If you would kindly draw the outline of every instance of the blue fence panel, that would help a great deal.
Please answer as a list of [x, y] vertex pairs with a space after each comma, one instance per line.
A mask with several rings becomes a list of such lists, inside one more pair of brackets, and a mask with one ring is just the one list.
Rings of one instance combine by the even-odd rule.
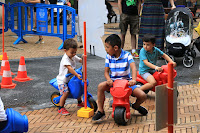
[[[77, 33], [75, 31], [75, 20], [76, 12], [74, 8], [67, 6], [63, 5], [45, 4], [27, 4], [20, 2], [10, 5], [10, 14], [11, 18], [10, 25], [11, 30], [18, 35], [18, 39], [14, 42], [14, 44], [18, 44], [22, 40], [25, 44], [27, 41], [23, 39], [23, 35], [28, 34], [41, 35], [46, 36], [60, 37], [63, 41], [59, 48], [57, 49], [62, 49], [64, 40], [68, 39], [69, 38], [74, 38]], [[49, 11], [49, 13], [51, 17], [51, 22], [50, 26], [51, 32], [48, 31], [50, 30], [42, 31], [38, 30], [35, 32], [31, 30], [34, 28], [34, 13], [33, 9], [35, 8], [42, 8]], [[71, 30], [71, 33], [68, 32], [67, 25], [67, 12], [70, 12], [71, 14], [71, 28], [69, 31]], [[17, 27], [15, 27], [14, 22], [14, 8], [17, 8], [18, 10], [18, 18]], [[54, 9], [58, 10], [57, 11], [57, 20], [54, 20]], [[29, 27], [28, 20], [28, 10], [30, 10], [30, 25]], [[54, 22], [58, 22], [56, 24], [57, 28], [57, 32], [54, 31]], [[60, 17], [62, 21], [62, 26], [60, 23]], [[60, 31], [60, 27], [62, 27], [62, 34]], [[24, 12], [22, 12], [22, 8], [24, 8]], [[25, 20], [23, 21], [22, 18], [25, 18]], [[22, 21], [25, 22], [23, 24]], [[59, 12], [62, 11], [62, 13]]]
[[[4, 32], [7, 32], [9, 27], [8, 22], [8, 12], [9, 10], [8, 5], [5, 4], [5, 3], [1, 3], [0, 1], [0, 6], [2, 6], [4, 4]], [[0, 34], [2, 34], [2, 28], [0, 28]], [[3, 10], [0, 11], [1, 13], [2, 11]]]

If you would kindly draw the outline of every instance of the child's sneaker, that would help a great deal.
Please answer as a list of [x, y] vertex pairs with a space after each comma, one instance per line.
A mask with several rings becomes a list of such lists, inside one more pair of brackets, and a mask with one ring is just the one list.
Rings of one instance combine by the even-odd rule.
[[35, 44], [40, 44], [38, 43], [43, 44], [44, 44], [44, 42], [43, 38], [39, 39]]
[[101, 113], [99, 110], [96, 115], [92, 118], [92, 121], [97, 122], [102, 121], [105, 117], [105, 113]]
[[84, 107], [84, 102], [80, 102], [82, 103], [78, 103], [77, 106], [80, 107]]
[[132, 104], [132, 108], [136, 110], [141, 114], [145, 116], [146, 114], [147, 116], [148, 112], [146, 108], [142, 106], [139, 106], [139, 108], [137, 110], [134, 106], [134, 104]]
[[70, 115], [70, 114], [64, 107], [58, 110], [58, 112], [59, 114], [64, 115]]
[[139, 59], [139, 54], [137, 52], [133, 52], [135, 53], [132, 53], [132, 56], [137, 59]]

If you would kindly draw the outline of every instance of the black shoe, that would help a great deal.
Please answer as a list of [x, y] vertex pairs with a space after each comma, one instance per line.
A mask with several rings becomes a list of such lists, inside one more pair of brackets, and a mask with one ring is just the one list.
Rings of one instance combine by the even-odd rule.
[[137, 110], [134, 106], [134, 104], [132, 104], [132, 108], [138, 111], [139, 113], [143, 115], [147, 115], [148, 113], [147, 109], [145, 107], [141, 106], [140, 105], [138, 109]]
[[101, 113], [99, 110], [96, 115], [92, 118], [92, 121], [98, 122], [103, 120], [105, 117], [105, 113]]

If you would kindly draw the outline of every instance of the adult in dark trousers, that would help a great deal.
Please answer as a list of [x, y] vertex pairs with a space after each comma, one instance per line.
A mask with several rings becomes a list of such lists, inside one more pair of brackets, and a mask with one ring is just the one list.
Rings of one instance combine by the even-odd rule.
[[[48, 4], [48, 0], [23, 0], [23, 1], [25, 4], [30, 3], [35, 4], [39, 3], [43, 3]], [[43, 44], [44, 42], [43, 37], [41, 36], [39, 36], [39, 40], [34, 44], [40, 44], [38, 43]], [[36, 22], [36, 8], [34, 8], [35, 16], [35, 22], [34, 20], [35, 26], [32, 30], [32, 31], [36, 32], [36, 25], [37, 27]]]
[[124, 48], [125, 39], [127, 28], [128, 30], [128, 25], [130, 25], [131, 42], [132, 50], [132, 54], [135, 58], [139, 58], [139, 57], [136, 51], [136, 34], [138, 34], [139, 26], [139, 13], [141, 6], [141, 0], [118, 0], [118, 4], [120, 16], [120, 22], [119, 26], [121, 30], [121, 47]]
[[[145, 34], [149, 33], [154, 35], [156, 37], [156, 41], [155, 43], [157, 48], [161, 49], [159, 50], [164, 50], [164, 39], [165, 33], [164, 35], [165, 27], [165, 14], [162, 2], [159, 0], [144, 0], [143, 8], [142, 13], [140, 27], [139, 35], [138, 40], [138, 49], [140, 50], [143, 46], [142, 37], [143, 39], [144, 34]], [[171, 4], [172, 8], [171, 6], [171, 9], [177, 8], [176, 7], [174, 3], [174, 0], [169, 0]]]

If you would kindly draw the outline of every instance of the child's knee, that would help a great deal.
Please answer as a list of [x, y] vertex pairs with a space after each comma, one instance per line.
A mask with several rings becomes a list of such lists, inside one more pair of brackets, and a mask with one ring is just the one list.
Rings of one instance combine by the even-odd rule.
[[99, 84], [98, 87], [98, 91], [106, 91], [106, 84], [107, 83], [103, 82]]
[[156, 83], [158, 82], [154, 81], [150, 83], [153, 85], [151, 86], [156, 86], [158, 84]]
[[63, 95], [61, 95], [65, 98], [67, 98], [69, 92], [67, 91], [68, 92], [63, 92]]
[[151, 87], [154, 87], [157, 83], [155, 80], [148, 83], [151, 84]]

